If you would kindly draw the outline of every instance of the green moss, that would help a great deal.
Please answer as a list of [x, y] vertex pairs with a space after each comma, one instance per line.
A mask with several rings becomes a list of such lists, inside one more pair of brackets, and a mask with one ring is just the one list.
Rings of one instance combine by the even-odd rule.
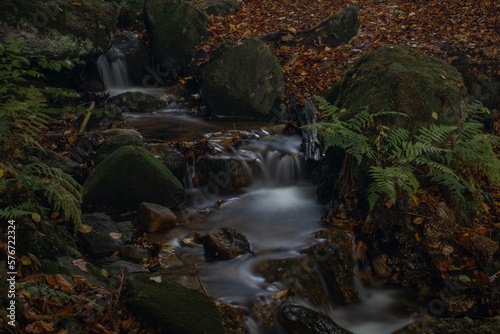
[[[158, 273], [135, 273], [130, 275], [127, 284], [126, 293], [127, 303], [132, 310], [145, 321], [151, 325], [159, 327], [162, 333], [183, 334], [203, 334], [208, 333], [212, 334], [225, 333], [220, 316], [215, 305], [212, 300], [200, 292], [186, 288], [170, 280]], [[151, 276], [162, 277], [162, 282], [158, 283], [150, 279]]]
[[172, 174], [170, 170], [166, 167], [148, 151], [141, 147], [128, 145], [119, 148], [102, 161], [89, 176], [84, 184], [84, 206], [94, 209], [101, 209], [111, 212], [123, 212], [135, 209], [143, 202], [149, 202], [159, 204], [171, 208], [176, 207], [184, 201], [184, 189], [179, 180]]

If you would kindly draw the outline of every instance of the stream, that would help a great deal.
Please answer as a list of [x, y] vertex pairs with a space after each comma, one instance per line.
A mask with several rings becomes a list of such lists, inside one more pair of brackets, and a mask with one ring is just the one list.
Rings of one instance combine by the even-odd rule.
[[[327, 228], [321, 220], [326, 210], [316, 201], [315, 188], [306, 178], [300, 137], [271, 134], [258, 128], [267, 124], [259, 123], [243, 123], [213, 122], [175, 110], [165, 109], [149, 115], [129, 115], [128, 122], [147, 137], [165, 139], [171, 137], [184, 140], [198, 140], [208, 131], [227, 129], [245, 129], [256, 134], [256, 139], [249, 141], [231, 155], [245, 159], [256, 159], [259, 171], [249, 186], [227, 192], [223, 189], [193, 188], [187, 189], [191, 199], [182, 209], [183, 215], [177, 228], [150, 236], [153, 241], [160, 241], [172, 246], [178, 258], [188, 267], [196, 265], [199, 269], [199, 277], [209, 294], [223, 301], [250, 309], [256, 301], [268, 300], [287, 289], [281, 282], [267, 282], [256, 269], [272, 260], [303, 257], [300, 251], [319, 242], [314, 235], [316, 231]], [[412, 308], [412, 296], [403, 291], [363, 287], [355, 277], [361, 302], [346, 306], [332, 304], [326, 309], [320, 309], [340, 325], [356, 334], [385, 334], [390, 333], [408, 324], [413, 319], [395, 314], [401, 308]], [[234, 227], [248, 238], [254, 254], [243, 255], [231, 260], [206, 260], [202, 246], [192, 247], [182, 246], [182, 239], [195, 233], [202, 235], [222, 227]], [[246, 325], [247, 333], [265, 333], [257, 320], [249, 316]], [[189, 274], [174, 270], [177, 280], [198, 289], [197, 282], [189, 282]], [[307, 302], [298, 298], [293, 302], [315, 308]], [[278, 325], [270, 333], [286, 333]], [[217, 146], [217, 138], [212, 137], [213, 142]]]

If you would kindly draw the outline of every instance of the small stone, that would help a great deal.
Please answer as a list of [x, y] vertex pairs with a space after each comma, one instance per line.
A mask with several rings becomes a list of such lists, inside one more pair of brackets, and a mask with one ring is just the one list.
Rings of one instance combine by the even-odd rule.
[[372, 268], [376, 276], [382, 278], [390, 278], [393, 274], [391, 269], [387, 264], [388, 255], [386, 254], [382, 254], [377, 256], [372, 260]]
[[203, 238], [203, 244], [205, 253], [219, 259], [231, 259], [243, 254], [251, 252], [251, 245], [245, 236], [234, 228], [229, 227], [225, 228], [222, 228], [217, 231], [209, 231]]
[[177, 225], [177, 218], [175, 214], [169, 209], [160, 205], [156, 204], [143, 202], [140, 206], [138, 216], [137, 214], [136, 222], [140, 227], [146, 230], [151, 233], [159, 231], [164, 229], [173, 227]]

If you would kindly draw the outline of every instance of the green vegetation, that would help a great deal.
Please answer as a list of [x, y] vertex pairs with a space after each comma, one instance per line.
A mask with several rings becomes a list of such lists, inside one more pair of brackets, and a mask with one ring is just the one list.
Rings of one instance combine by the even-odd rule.
[[[404, 114], [396, 112], [382, 112], [370, 114], [367, 109], [346, 120], [342, 118], [343, 111], [328, 103], [325, 99], [318, 97], [319, 106], [324, 112], [325, 122], [314, 125], [322, 136], [325, 149], [336, 147], [345, 151], [344, 162], [354, 160], [357, 164], [357, 171], [368, 171], [369, 179], [366, 192], [369, 209], [373, 210], [380, 202], [391, 206], [398, 199], [408, 199], [415, 198], [417, 191], [423, 186], [437, 185], [445, 187], [452, 198], [458, 201], [462, 210], [473, 208], [485, 197], [477, 180], [484, 177], [492, 184], [498, 184], [500, 180], [500, 161], [492, 148], [492, 144], [500, 145], [500, 137], [484, 134], [481, 116], [490, 111], [477, 102], [469, 105], [467, 118], [461, 127], [433, 124], [420, 128], [415, 136], [411, 136], [408, 130], [398, 127], [392, 128], [388, 125], [392, 117], [409, 117]], [[354, 173], [343, 169], [341, 173]], [[347, 176], [341, 174], [339, 178]]]
[[66, 102], [70, 99], [78, 97], [77, 93], [70, 90], [43, 86], [44, 70], [59, 71], [63, 68], [71, 69], [75, 63], [67, 60], [57, 61], [50, 61], [43, 57], [32, 60], [23, 57], [16, 45], [5, 46], [0, 43], [0, 198], [0, 218], [10, 218], [30, 217], [35, 221], [39, 221], [47, 209], [63, 213], [65, 218], [72, 220], [76, 224], [80, 223], [81, 186], [70, 176], [60, 170], [39, 162], [34, 162], [23, 166], [18, 162], [25, 148], [31, 146], [40, 146], [37, 139], [54, 121], [55, 116], [70, 111], [70, 108], [54, 108], [55, 103]]

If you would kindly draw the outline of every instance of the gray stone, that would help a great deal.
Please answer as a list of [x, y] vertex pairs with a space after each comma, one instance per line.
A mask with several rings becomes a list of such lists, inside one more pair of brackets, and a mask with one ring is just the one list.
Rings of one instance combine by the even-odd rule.
[[83, 185], [83, 207], [102, 210], [109, 212], [124, 212], [137, 209], [142, 202], [150, 202], [159, 204], [169, 208], [175, 208], [184, 201], [184, 190], [182, 185], [176, 177], [157, 159], [148, 151], [141, 147], [127, 145], [119, 148], [95, 167]]
[[164, 229], [173, 227], [177, 225], [177, 218], [175, 214], [169, 209], [158, 204], [142, 202], [139, 208], [139, 212], [136, 218], [136, 223], [141, 230], [145, 230], [151, 233], [159, 231]]
[[142, 272], [145, 272], [146, 270], [142, 265], [122, 260], [119, 260], [108, 265], [104, 267], [108, 273], [109, 276], [117, 276], [123, 274], [125, 269], [128, 273]]
[[120, 112], [129, 113], [150, 113], [156, 111], [161, 108], [166, 106], [166, 102], [160, 98], [140, 92], [127, 92], [111, 97], [106, 101], [107, 105], [115, 105]]
[[251, 245], [245, 236], [234, 228], [226, 227], [227, 228], [222, 228], [216, 231], [209, 231], [203, 238], [203, 245], [205, 253], [218, 259], [231, 259], [243, 254], [251, 253]]
[[133, 245], [124, 245], [120, 247], [120, 251], [121, 255], [124, 260], [129, 261], [136, 263], [141, 263], [145, 260], [150, 260], [152, 256], [151, 252], [149, 249], [142, 247], [141, 246], [137, 247]]
[[280, 310], [279, 317], [280, 321], [290, 334], [346, 334], [353, 333], [337, 325], [331, 318], [324, 314], [303, 306], [292, 304], [287, 304]]
[[104, 257], [116, 251], [123, 245], [131, 241], [134, 233], [134, 227], [131, 221], [115, 222], [107, 215], [102, 213], [82, 214], [82, 224], [92, 226], [92, 231], [85, 233], [79, 232], [78, 237], [82, 242], [86, 251], [96, 257]]
[[206, 101], [215, 115], [239, 119], [260, 119], [269, 120], [279, 115], [284, 89], [284, 79], [281, 67], [277, 59], [264, 42], [256, 39], [247, 39], [240, 44], [224, 52], [221, 57], [208, 64], [202, 71], [202, 96]]
[[240, 10], [239, 9], [241, 4], [241, 0], [205, 0], [206, 7], [205, 9], [207, 14], [221, 15], [228, 14], [233, 14]]

